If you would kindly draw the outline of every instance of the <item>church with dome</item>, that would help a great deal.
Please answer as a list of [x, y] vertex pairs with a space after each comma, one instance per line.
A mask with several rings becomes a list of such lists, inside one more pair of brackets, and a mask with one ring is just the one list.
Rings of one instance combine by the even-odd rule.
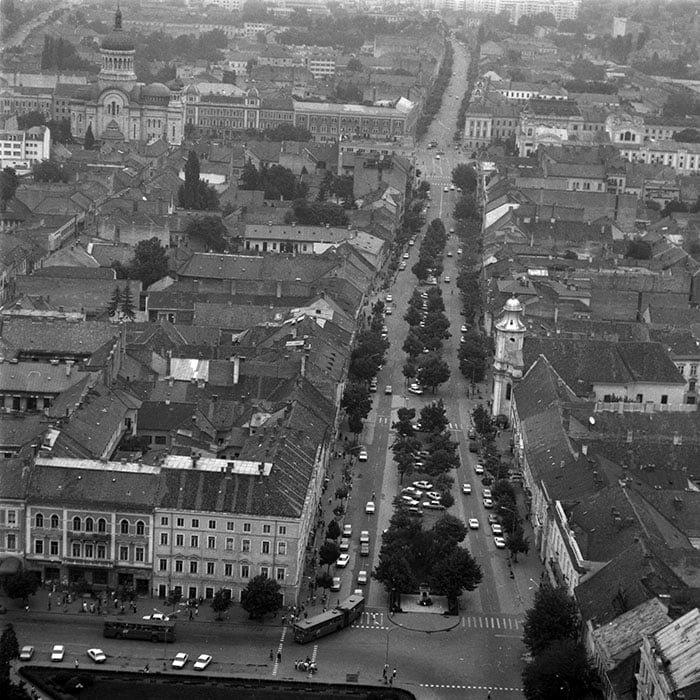
[[129, 141], [146, 142], [160, 138], [175, 146], [182, 142], [184, 134], [184, 105], [181, 88], [174, 84], [170, 86], [160, 83], [143, 84], [137, 81], [134, 66], [136, 48], [132, 38], [122, 27], [122, 13], [118, 7], [115, 14], [114, 28], [102, 41], [100, 46], [101, 66], [97, 83], [88, 86], [71, 100], [71, 131], [74, 137], [83, 139], [89, 127], [97, 141]]

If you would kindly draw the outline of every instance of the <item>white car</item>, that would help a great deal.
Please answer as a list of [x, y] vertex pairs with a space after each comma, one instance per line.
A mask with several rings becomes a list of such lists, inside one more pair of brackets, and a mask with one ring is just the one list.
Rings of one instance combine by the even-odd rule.
[[375, 512], [375, 503], [372, 501], [368, 501], [366, 504], [365, 509], [365, 513], [368, 514], [374, 514]]
[[466, 333], [469, 331], [468, 327], [464, 324], [461, 325], [460, 332], [462, 333]]
[[492, 499], [488, 498], [484, 498], [483, 500], [483, 504], [485, 508], [489, 509], [493, 508], [494, 503]]
[[333, 576], [332, 581], [330, 588], [331, 591], [340, 591], [341, 585], [341, 578], [339, 577], [334, 577]]
[[28, 645], [22, 647], [20, 651], [19, 658], [20, 661], [28, 661], [32, 659], [35, 650], [33, 646]]
[[51, 653], [50, 658], [52, 662], [59, 662], [63, 660], [65, 653], [65, 647], [62, 645], [53, 645]]
[[477, 519], [475, 518], [469, 518], [468, 522], [470, 529], [478, 530], [479, 528], [479, 523]]
[[399, 268], [401, 271], [406, 270], [406, 268], [407, 266], [405, 261], [402, 261], [399, 266]]
[[390, 294], [386, 294], [385, 299], [386, 302], [393, 302], [393, 296]]
[[479, 464], [476, 464], [474, 468], [475, 472], [475, 473], [479, 475], [484, 474], [484, 469], [483, 465]]
[[207, 654], [201, 654], [195, 662], [193, 666], [194, 670], [201, 671], [207, 668], [207, 666], [212, 662], [212, 656]]
[[341, 539], [339, 547], [341, 552], [345, 552], [349, 551], [350, 545], [350, 539], [346, 537], [341, 538]]
[[[409, 387], [408, 391], [413, 394], [418, 395], [422, 395], [424, 392], [423, 388], [418, 384], [414, 383], [409, 386]], [[425, 324], [423, 322], [423, 328]]]
[[413, 483], [413, 487], [423, 490], [429, 490], [433, 488], [433, 484], [427, 481], [423, 480], [421, 481], [414, 481]]
[[358, 455], [358, 459], [360, 462], [364, 462], [368, 461], [368, 455], [367, 450], [363, 447], [359, 449]]
[[453, 255], [452, 251], [448, 251], [447, 253], [447, 257], [453, 257]]
[[386, 315], [392, 315], [393, 313], [392, 307], [387, 307], [385, 311]]
[[455, 189], [455, 185], [453, 184], [450, 185], [450, 190], [454, 191]]
[[410, 258], [410, 254], [407, 252], [406, 251], [403, 255], [403, 259], [406, 260], [408, 260]]
[[368, 575], [366, 570], [362, 570], [358, 573], [358, 577], [357, 581], [358, 585], [367, 585]]
[[350, 558], [348, 554], [344, 553], [345, 554], [341, 554], [336, 562], [336, 567], [339, 568], [344, 568], [348, 565]]
[[488, 488], [484, 488], [482, 491], [483, 498], [487, 498], [491, 499], [492, 497], [492, 493], [490, 489]]
[[360, 532], [360, 537], [359, 539], [360, 543], [369, 543], [370, 539], [369, 531], [365, 530], [364, 530]]
[[444, 192], [447, 192], [445, 193], [449, 192], [449, 189], [446, 185], [444, 188]]
[[352, 534], [352, 525], [350, 524], [345, 524], [343, 527], [343, 537], [345, 537], [350, 538]]
[[155, 612], [155, 613], [148, 615], [143, 616], [142, 620], [149, 621], [168, 621], [169, 617], [163, 613]]
[[458, 248], [457, 250], [457, 254], [460, 255], [462, 255], [463, 252], [462, 248]]
[[494, 537], [494, 543], [497, 548], [502, 549], [506, 547], [506, 542], [504, 538], [499, 536], [495, 536], [497, 537]]
[[87, 655], [93, 662], [98, 663], [104, 663], [106, 660], [106, 655], [101, 649], [97, 648], [92, 648], [87, 650]]
[[444, 505], [438, 501], [432, 500], [430, 501], [423, 502], [422, 507], [426, 509], [437, 510], [444, 510], [446, 509]]
[[431, 500], [439, 501], [440, 500], [442, 496], [439, 492], [433, 491], [427, 491], [426, 496]]
[[372, 380], [370, 383], [370, 392], [376, 392], [378, 388], [378, 385], [376, 380]]
[[443, 283], [450, 283], [451, 281], [451, 277], [449, 276], [445, 276], [443, 281], [445, 282]]
[[406, 487], [401, 490], [402, 496], [406, 495], [412, 498], [418, 499], [423, 495], [422, 491], [414, 487]]
[[172, 668], [178, 669], [182, 669], [187, 663], [189, 658], [188, 654], [183, 652], [177, 653], [172, 662]]
[[502, 536], [503, 534], [502, 526], [500, 524], [496, 523], [492, 523], [491, 526], [492, 534], [495, 535]]
[[415, 239], [413, 238], [409, 240], [409, 246], [414, 246], [415, 244]]
[[441, 158], [440, 154], [438, 154], [434, 157], [438, 160], [442, 159]]
[[472, 490], [472, 486], [468, 483], [464, 483], [462, 486], [462, 490], [463, 494], [467, 494], [465, 495], [471, 494]]
[[401, 496], [401, 501], [405, 504], [409, 506], [417, 506], [421, 503], [410, 495], [405, 494]]
[[391, 395], [393, 393], [392, 386], [393, 385], [386, 385], [385, 388], [385, 392], [383, 392], [387, 395]]

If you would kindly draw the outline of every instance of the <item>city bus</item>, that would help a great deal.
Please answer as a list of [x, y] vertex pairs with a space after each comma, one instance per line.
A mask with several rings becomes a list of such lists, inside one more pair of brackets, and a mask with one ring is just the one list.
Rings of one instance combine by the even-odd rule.
[[349, 626], [363, 613], [366, 601], [362, 595], [352, 595], [333, 609], [319, 614], [309, 618], [297, 621], [294, 625], [294, 641], [301, 644], [307, 643]]
[[175, 623], [168, 621], [148, 620], [150, 621], [138, 620], [131, 621], [118, 619], [105, 620], [103, 633], [104, 637], [129, 640], [149, 640], [155, 642], [175, 642]]

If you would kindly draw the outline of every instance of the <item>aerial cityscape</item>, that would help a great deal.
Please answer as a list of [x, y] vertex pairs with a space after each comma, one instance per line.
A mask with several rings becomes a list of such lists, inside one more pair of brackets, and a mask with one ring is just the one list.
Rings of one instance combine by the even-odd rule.
[[700, 700], [700, 3], [688, 0], [0, 0], [0, 698], [319, 700]]

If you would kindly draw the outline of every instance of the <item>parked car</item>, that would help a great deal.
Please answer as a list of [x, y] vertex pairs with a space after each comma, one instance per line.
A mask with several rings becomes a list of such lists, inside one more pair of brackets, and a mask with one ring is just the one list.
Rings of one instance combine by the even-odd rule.
[[376, 392], [378, 388], [378, 384], [376, 380], [372, 380], [370, 383], [370, 392]]
[[393, 302], [393, 296], [390, 294], [386, 294], [385, 299], [385, 301], [389, 303], [392, 302]]
[[429, 490], [433, 488], [433, 484], [427, 481], [423, 480], [419, 481], [414, 481], [413, 483], [413, 487], [424, 490]]
[[500, 536], [496, 536], [492, 539], [494, 539], [494, 543], [497, 548], [502, 549], [506, 547], [506, 542], [504, 538]]
[[402, 495], [401, 497], [401, 501], [407, 505], [410, 506], [417, 506], [419, 505], [419, 501], [409, 495]]
[[350, 538], [352, 534], [352, 525], [348, 523], [343, 525], [343, 537], [345, 537]]
[[338, 568], [342, 568], [346, 567], [349, 562], [350, 558], [348, 554], [344, 553], [339, 556], [336, 562], [336, 567]]
[[104, 663], [106, 660], [106, 656], [104, 652], [98, 648], [92, 648], [87, 650], [87, 654], [90, 659], [95, 663]]
[[462, 248], [458, 248], [457, 250], [457, 254], [460, 255], [462, 255]]
[[346, 537], [342, 537], [340, 541], [340, 543], [339, 547], [341, 552], [344, 552], [349, 551], [350, 545], [350, 539]]
[[422, 503], [423, 508], [434, 510], [445, 510], [445, 506], [438, 501], [432, 500], [428, 501]]
[[405, 252], [402, 257], [404, 258], [402, 259], [409, 259], [410, 255], [408, 252]]
[[411, 393], [415, 395], [422, 395], [424, 392], [423, 388], [418, 384], [414, 383], [410, 385], [408, 389], [409, 393]]
[[200, 654], [193, 666], [194, 670], [201, 671], [207, 668], [209, 664], [210, 664], [212, 660], [212, 656], [207, 654]]
[[468, 522], [470, 529], [478, 530], [479, 528], [479, 523], [477, 519], [475, 518], [469, 518]]
[[469, 328], [464, 324], [462, 324], [460, 330], [461, 333], [467, 333], [469, 330]]
[[179, 669], [184, 668], [187, 663], [189, 658], [188, 654], [183, 652], [178, 652], [175, 656], [171, 664], [172, 668]]
[[406, 268], [407, 266], [405, 261], [402, 261], [399, 266], [399, 268], [401, 271], [406, 270]]
[[330, 588], [331, 591], [336, 591], [334, 592], [340, 591], [341, 587], [341, 578], [339, 577], [334, 577], [333, 576], [332, 581]]
[[374, 514], [375, 512], [375, 503], [372, 501], [368, 501], [366, 504], [365, 509], [365, 513], [368, 514]]
[[19, 656], [19, 661], [28, 661], [32, 659], [35, 650], [33, 646], [27, 645], [21, 648]]
[[366, 543], [362, 543], [360, 547], [360, 556], [369, 556], [370, 550], [370, 546], [368, 542]]
[[490, 489], [489, 488], [486, 488], [482, 489], [482, 494], [484, 498], [488, 498], [491, 499], [492, 497], [492, 493]]
[[369, 531], [365, 530], [361, 531], [359, 540], [362, 544], [364, 542], [369, 543], [370, 539]]
[[357, 581], [358, 585], [367, 585], [368, 575], [366, 570], [362, 570], [358, 573], [358, 577]]
[[143, 616], [142, 619], [146, 621], [167, 621], [170, 619], [168, 615], [159, 612], [155, 612], [148, 615]]
[[65, 651], [65, 647], [62, 645], [54, 645], [51, 652], [50, 657], [51, 662], [59, 662], [64, 659]]
[[502, 527], [500, 524], [496, 523], [492, 523], [491, 528], [493, 535], [497, 535], [502, 536], [503, 532]]
[[447, 253], [447, 257], [453, 257], [453, 255], [452, 251], [448, 251]]
[[484, 469], [483, 465], [477, 463], [474, 468], [475, 472], [475, 473], [479, 475], [484, 474]]
[[358, 460], [362, 462], [366, 462], [368, 459], [368, 454], [366, 449], [367, 448], [361, 447], [358, 453]]
[[431, 500], [439, 501], [441, 499], [442, 495], [442, 494], [436, 491], [427, 491], [426, 496]]
[[462, 493], [466, 495], [471, 494], [472, 490], [471, 485], [468, 483], [464, 483], [462, 486]]
[[489, 514], [488, 515], [488, 520], [489, 524], [500, 523], [498, 515], [491, 513]]
[[422, 497], [423, 493], [422, 491], [412, 486], [402, 488], [401, 494], [404, 495], [410, 496], [411, 498], [418, 499]]
[[393, 393], [392, 389], [392, 385], [387, 385], [386, 384], [384, 393], [387, 395], [391, 395]]
[[451, 281], [451, 277], [449, 276], [445, 276], [443, 279], [444, 283], [450, 283]]
[[494, 504], [492, 499], [490, 498], [485, 498], [484, 497], [483, 502], [484, 507], [488, 509], [492, 508]]
[[409, 506], [407, 510], [408, 510], [409, 514], [419, 517], [422, 517], [424, 513], [422, 509], [418, 506]]

